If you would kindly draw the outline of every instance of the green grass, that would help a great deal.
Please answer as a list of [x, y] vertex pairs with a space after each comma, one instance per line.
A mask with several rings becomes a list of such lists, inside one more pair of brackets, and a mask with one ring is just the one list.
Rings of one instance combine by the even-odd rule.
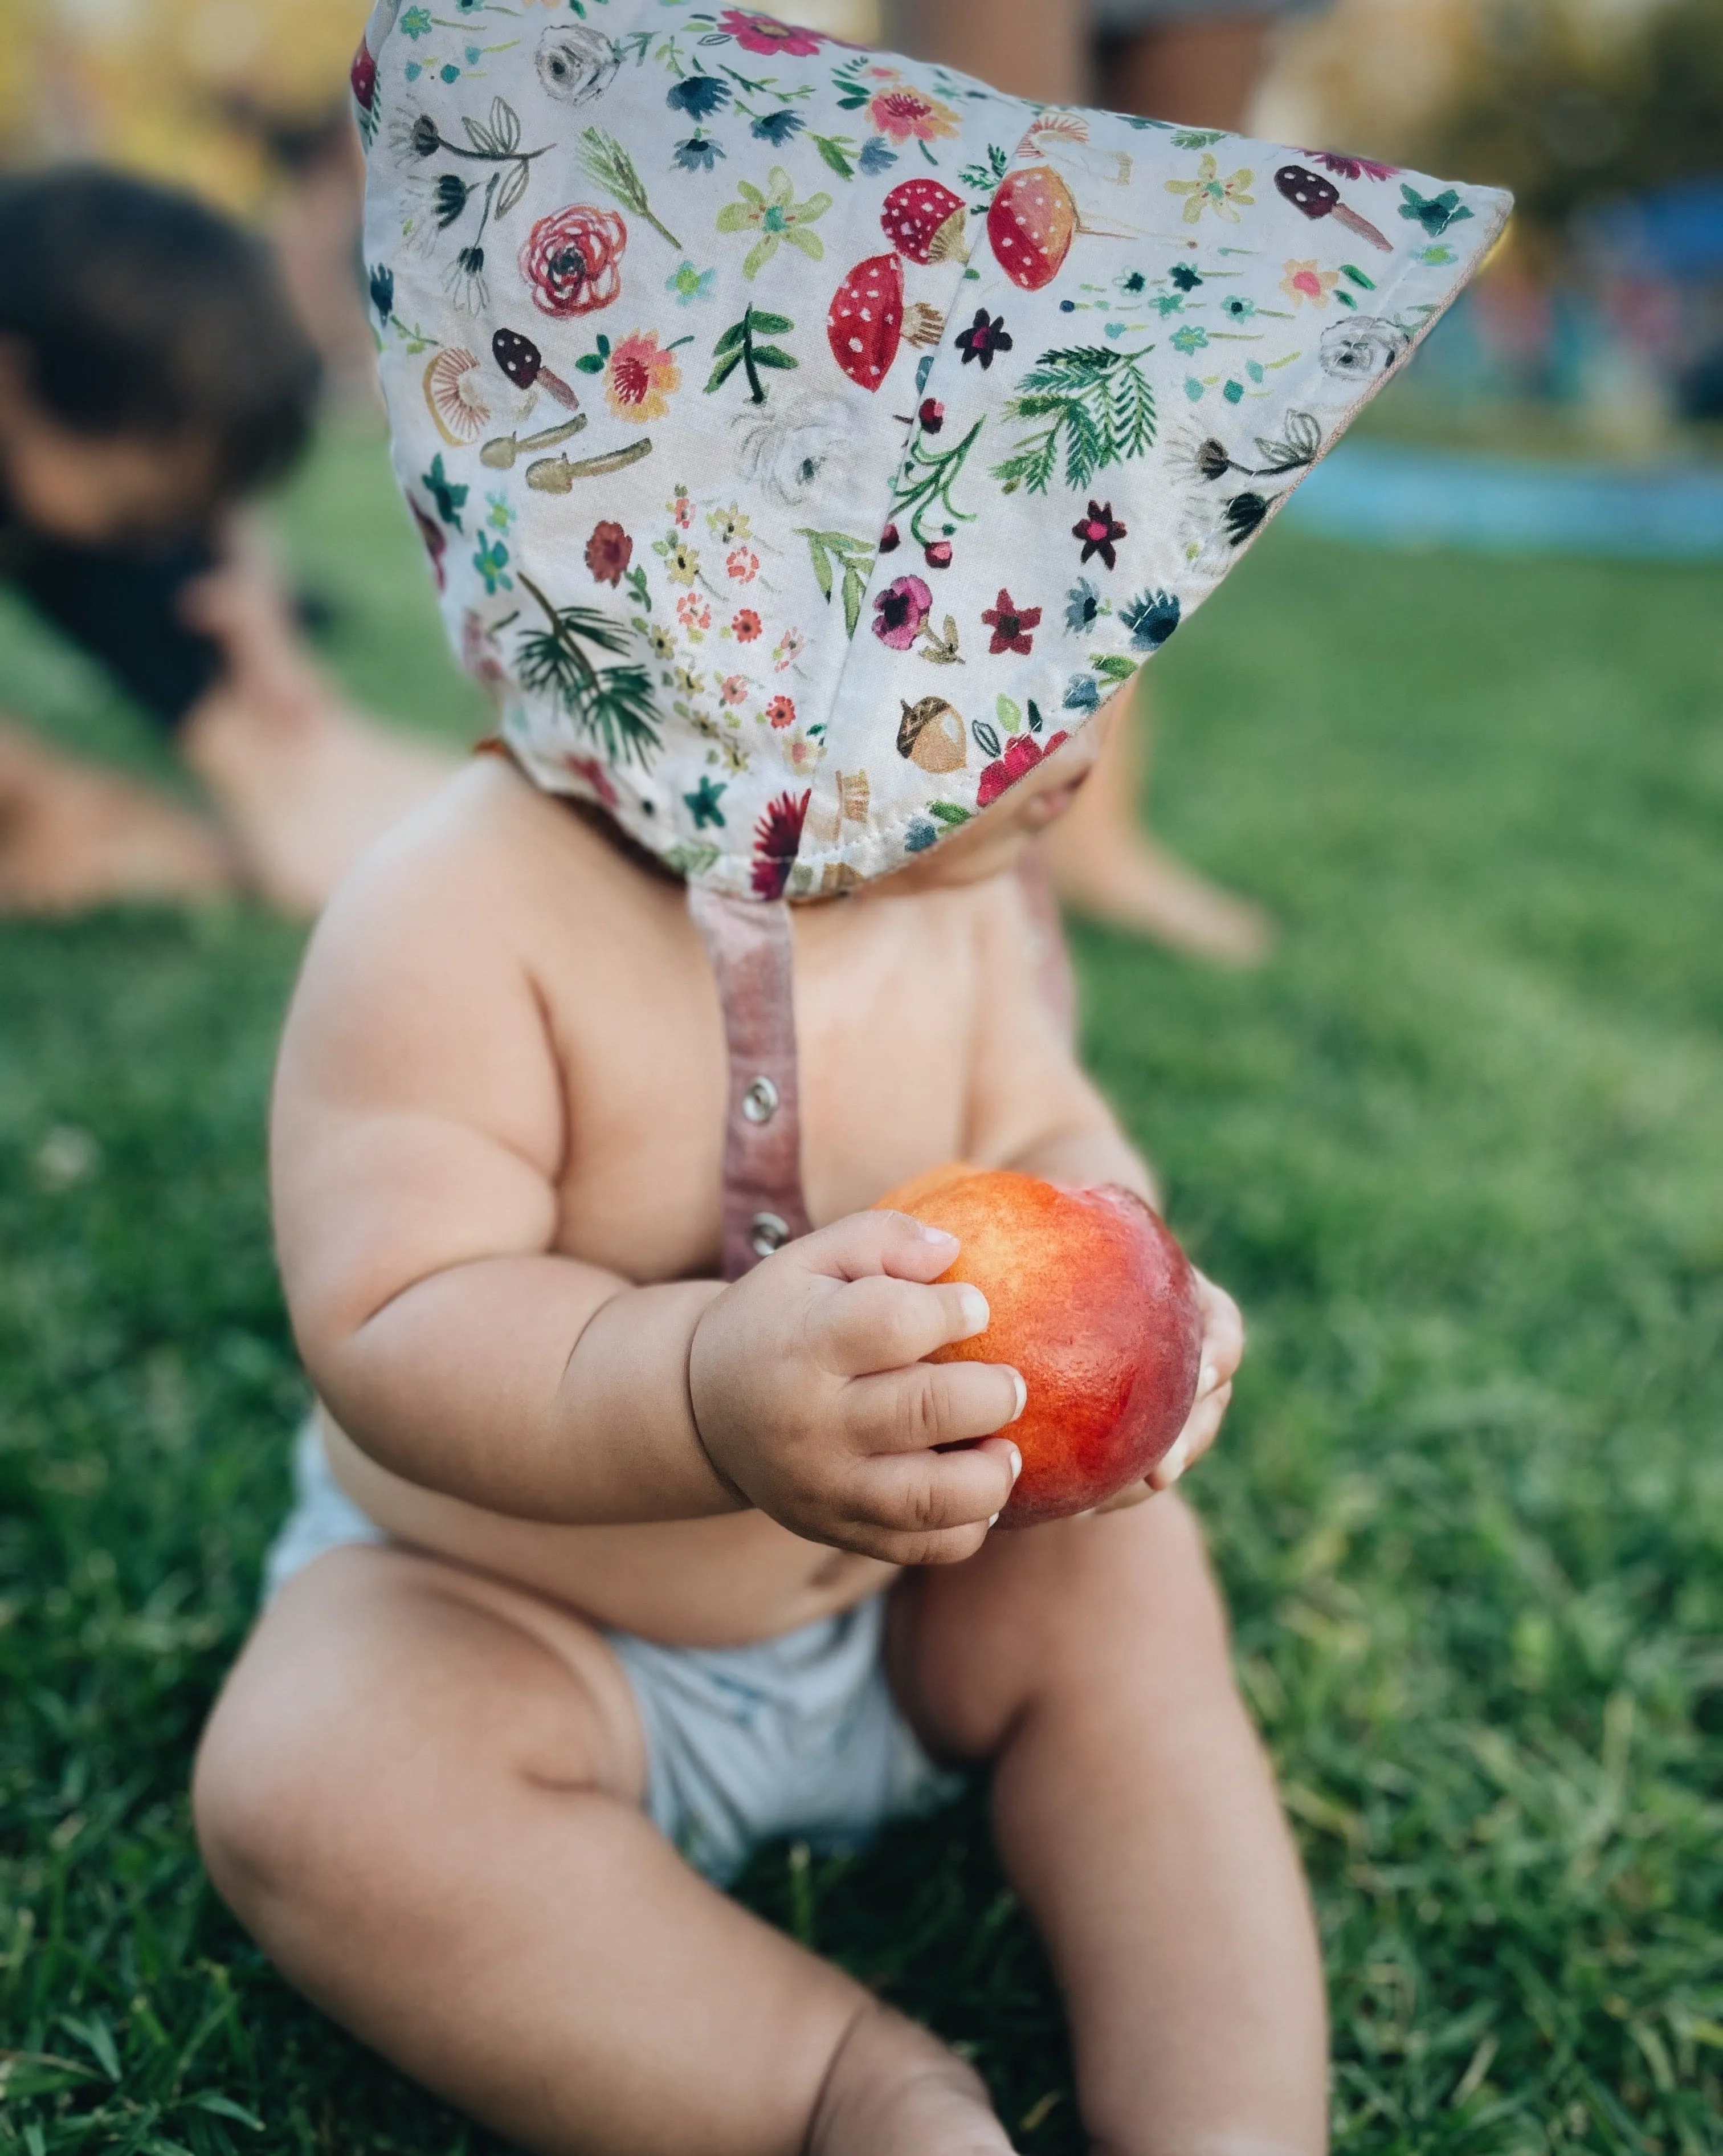
[[[1229, 980], [1094, 933], [1079, 939], [1095, 1064], [1168, 1177], [1176, 1223], [1247, 1306], [1254, 1347], [1226, 1442], [1194, 1480], [1236, 1610], [1243, 1676], [1277, 1755], [1319, 1894], [1336, 2005], [1339, 2144], [1347, 2153], [1723, 2150], [1723, 657], [1715, 572], [1369, 555], [1275, 535], [1156, 668], [1168, 718], [1160, 822], [1203, 864], [1261, 892], [1288, 923], [1285, 951], [1263, 977]], [[145, 913], [0, 932], [0, 2150], [475, 2151], [492, 2145], [372, 2062], [286, 1992], [213, 1902], [191, 1847], [184, 1787], [194, 1732], [252, 1610], [259, 1556], [284, 1502], [286, 1435], [302, 1396], [272, 1275], [260, 1173], [264, 1086], [295, 938], [243, 910], [189, 918]], [[970, 1804], [847, 1866], [767, 1851], [748, 1881], [756, 1903], [973, 2049], [1028, 2152], [1079, 2148], [1057, 2007]], [[288, 528], [343, 613], [334, 652], [353, 683], [386, 709], [454, 730], [473, 707], [441, 660], [419, 568], [371, 446], [332, 448], [290, 506]], [[8, 691], [148, 762], [134, 732], [8, 615], [0, 627]]]

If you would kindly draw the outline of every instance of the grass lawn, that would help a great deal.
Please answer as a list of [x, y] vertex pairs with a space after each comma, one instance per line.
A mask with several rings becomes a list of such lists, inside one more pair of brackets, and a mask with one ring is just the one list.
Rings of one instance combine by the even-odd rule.
[[[1247, 1307], [1254, 1346], [1227, 1440], [1193, 1481], [1234, 1605], [1242, 1676], [1276, 1755], [1320, 1897], [1336, 2010], [1338, 2144], [1346, 2153], [1723, 2150], [1723, 648], [1717, 572], [1371, 555], [1275, 534], [1156, 668], [1168, 721], [1159, 822], [1177, 844], [1279, 910], [1286, 944], [1262, 977], [1228, 979], [1095, 932], [1078, 938], [1095, 1065], [1168, 1178], [1175, 1224]], [[260, 1170], [264, 1090], [296, 937], [242, 909], [0, 931], [0, 2151], [476, 2151], [493, 2145], [375, 2063], [287, 1993], [213, 1900], [192, 1849], [184, 1788], [194, 1734], [252, 1610], [260, 1554], [284, 1505], [287, 1434], [303, 1398], [272, 1273]], [[747, 1883], [757, 1905], [973, 2050], [1025, 2152], [1079, 2148], [1056, 2003], [971, 1804], [844, 1865], [769, 1850]], [[473, 707], [441, 658], [420, 569], [372, 443], [331, 444], [285, 516], [309, 572], [341, 605], [331, 654], [379, 706], [459, 732]], [[0, 613], [4, 696], [145, 763], [155, 754], [74, 665]]]

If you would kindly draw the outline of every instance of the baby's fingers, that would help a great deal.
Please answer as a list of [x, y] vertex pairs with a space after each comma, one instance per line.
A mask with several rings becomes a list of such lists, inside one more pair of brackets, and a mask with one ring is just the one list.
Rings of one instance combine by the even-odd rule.
[[849, 1282], [884, 1273], [910, 1281], [931, 1281], [951, 1266], [960, 1248], [957, 1238], [900, 1213], [874, 1210], [849, 1215], [791, 1244], [784, 1256], [807, 1273]]
[[1177, 1440], [1147, 1478], [1151, 1487], [1157, 1491], [1173, 1486], [1187, 1470], [1204, 1455], [1214, 1442], [1232, 1398], [1233, 1388], [1230, 1381], [1217, 1384], [1199, 1397]]
[[1131, 1485], [1095, 1508], [1097, 1516], [1131, 1508], [1177, 1485], [1186, 1471], [1212, 1446], [1232, 1397], [1232, 1385], [1228, 1383], [1214, 1385], [1198, 1397], [1186, 1425], [1171, 1449], [1143, 1481]]
[[[942, 1454], [879, 1455], [859, 1465], [846, 1490], [846, 1509], [859, 1527], [884, 1532], [880, 1552], [899, 1563], [942, 1562], [972, 1554], [1008, 1498], [1022, 1464], [1018, 1449], [1006, 1439], [989, 1439], [972, 1446]], [[965, 1538], [957, 1531], [977, 1531]]]
[[855, 1378], [845, 1389], [843, 1405], [846, 1435], [851, 1452], [864, 1455], [924, 1453], [1004, 1432], [1023, 1411], [1028, 1393], [1021, 1376], [1008, 1366], [960, 1362], [943, 1364], [918, 1363], [886, 1373]]
[[1203, 1391], [1233, 1378], [1241, 1363], [1244, 1347], [1244, 1331], [1241, 1311], [1231, 1296], [1200, 1272], [1195, 1276], [1203, 1320]]
[[939, 1348], [983, 1332], [991, 1320], [987, 1298], [978, 1288], [965, 1284], [922, 1285], [878, 1274], [829, 1291], [810, 1306], [808, 1320], [808, 1342], [820, 1366], [834, 1375], [850, 1377], [898, 1370], [918, 1363]]

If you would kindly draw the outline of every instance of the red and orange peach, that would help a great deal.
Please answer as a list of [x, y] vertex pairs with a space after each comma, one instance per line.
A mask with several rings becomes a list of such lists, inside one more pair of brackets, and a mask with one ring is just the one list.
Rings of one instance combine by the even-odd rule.
[[1203, 1324], [1194, 1273], [1177, 1240], [1144, 1200], [1115, 1186], [1069, 1190], [1017, 1172], [958, 1167], [940, 1169], [896, 1190], [880, 1204], [958, 1237], [961, 1254], [943, 1280], [973, 1283], [987, 1296], [992, 1319], [982, 1334], [939, 1350], [931, 1360], [1008, 1363], [1023, 1374], [1028, 1394], [1023, 1415], [1004, 1433], [1020, 1446], [1024, 1465], [1000, 1524], [1022, 1527], [1085, 1512], [1146, 1476], [1171, 1448], [1188, 1419], [1197, 1389]]

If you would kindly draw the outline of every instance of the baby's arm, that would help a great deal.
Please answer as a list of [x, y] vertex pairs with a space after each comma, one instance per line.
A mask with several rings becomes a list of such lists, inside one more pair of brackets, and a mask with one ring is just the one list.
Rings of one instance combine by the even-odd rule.
[[[1135, 1192], [1159, 1211], [1161, 1201], [1153, 1169], [1122, 1132], [1112, 1112], [1078, 1062], [1063, 1028], [1048, 1006], [1033, 963], [1037, 930], [1017, 877], [1000, 878], [982, 927], [982, 1014], [971, 1121], [970, 1158], [1076, 1188], [1111, 1183]], [[1198, 1273], [1206, 1327], [1198, 1397], [1186, 1429], [1150, 1479], [1101, 1509], [1113, 1510], [1170, 1485], [1213, 1444], [1226, 1413], [1244, 1347], [1243, 1319], [1231, 1296]]]
[[[530, 978], [512, 944], [509, 896], [483, 889], [483, 850], [455, 842], [428, 860], [410, 843], [370, 865], [338, 896], [314, 936], [285, 1032], [273, 1106], [272, 1163], [276, 1232], [287, 1298], [306, 1368], [337, 1421], [381, 1465], [423, 1486], [520, 1517], [554, 1519], [697, 1517], [734, 1505], [705, 1461], [687, 1419], [679, 1334], [688, 1332], [716, 1286], [682, 1284], [638, 1291], [627, 1341], [597, 1321], [628, 1285], [604, 1269], [553, 1255], [565, 1137], [561, 1074]], [[612, 1435], [603, 1446], [570, 1447], [566, 1424], [575, 1407]]]
[[556, 1252], [565, 1115], [562, 1076], [541, 1005], [485, 861], [450, 846], [426, 860], [409, 841], [375, 860], [339, 898], [315, 937], [287, 1029], [276, 1091], [272, 1151], [278, 1237], [287, 1296], [306, 1367], [333, 1414], [362, 1449], [403, 1478], [498, 1512], [556, 1522], [613, 1524], [714, 1516], [756, 1503], [801, 1534], [900, 1563], [968, 1556], [1011, 1488], [1014, 1449], [1003, 1440], [952, 1455], [933, 1446], [997, 1432], [1021, 1409], [1021, 1380], [995, 1365], [926, 1366], [932, 1348], [982, 1330], [987, 1316], [973, 1291], [931, 1286], [954, 1252], [898, 1216], [863, 1215], [804, 1239], [732, 1289], [705, 1281], [643, 1286]]

